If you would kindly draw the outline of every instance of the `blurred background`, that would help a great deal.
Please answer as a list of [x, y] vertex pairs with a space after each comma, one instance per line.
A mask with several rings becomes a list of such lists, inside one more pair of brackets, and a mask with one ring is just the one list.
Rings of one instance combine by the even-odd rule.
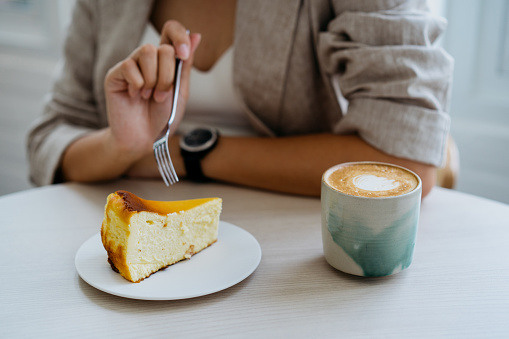
[[[439, 42], [455, 59], [455, 74], [450, 111], [452, 122], [451, 132], [459, 148], [461, 165], [456, 189], [461, 191], [504, 202], [509, 204], [509, 0], [430, 0], [429, 4], [433, 12], [446, 17], [449, 23], [447, 33]], [[69, 23], [74, 0], [0, 0], [0, 196], [31, 188], [26, 163], [25, 141], [29, 124], [40, 114], [45, 96], [50, 89], [51, 81], [60, 55], [66, 28]]]

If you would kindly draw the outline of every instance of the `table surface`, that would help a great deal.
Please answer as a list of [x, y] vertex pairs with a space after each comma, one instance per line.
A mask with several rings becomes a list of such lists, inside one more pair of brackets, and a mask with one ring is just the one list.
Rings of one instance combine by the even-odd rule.
[[[155, 181], [118, 181], [99, 185], [64, 184], [35, 189], [0, 197], [0, 338], [40, 337], [168, 337], [182, 334], [188, 337], [296, 338], [379, 337], [427, 338], [444, 337], [509, 337], [509, 206], [504, 204], [449, 190], [437, 188], [423, 201], [416, 249], [411, 267], [397, 275], [381, 278], [365, 278], [350, 276], [335, 270], [327, 264], [322, 254], [320, 199], [285, 195], [213, 183], [201, 184], [182, 182], [168, 188]], [[77, 250], [88, 239], [99, 231], [107, 194], [118, 189], [128, 190], [146, 199], [173, 200], [215, 196], [223, 197], [223, 212], [221, 218], [250, 232], [259, 241], [263, 253], [260, 265], [252, 275], [240, 283], [223, 291], [197, 298], [173, 301], [147, 301], [122, 298], [99, 291], [82, 280], [76, 272], [74, 261]]]

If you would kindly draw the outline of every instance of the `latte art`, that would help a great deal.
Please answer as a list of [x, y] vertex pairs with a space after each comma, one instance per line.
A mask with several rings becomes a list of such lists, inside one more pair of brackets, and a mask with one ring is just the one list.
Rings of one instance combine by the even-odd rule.
[[401, 195], [413, 191], [419, 184], [419, 179], [411, 172], [401, 167], [388, 164], [366, 162], [365, 163], [342, 164], [329, 169], [324, 175], [324, 181], [332, 188], [345, 194], [364, 197], [388, 197]]
[[394, 180], [376, 176], [368, 174], [369, 175], [360, 175], [353, 178], [353, 182], [355, 186], [361, 189], [371, 191], [385, 191], [394, 189], [398, 187], [400, 183]]

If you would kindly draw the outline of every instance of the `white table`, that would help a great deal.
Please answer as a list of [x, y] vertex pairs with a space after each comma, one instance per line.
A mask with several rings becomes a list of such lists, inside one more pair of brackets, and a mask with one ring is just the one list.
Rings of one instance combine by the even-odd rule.
[[[279, 338], [284, 337], [306, 338], [397, 337], [407, 338], [466, 337], [480, 338], [509, 337], [509, 206], [469, 195], [437, 188], [423, 201], [416, 253], [410, 269], [394, 276], [383, 278], [362, 278], [345, 275], [329, 267], [322, 255], [319, 199], [283, 195], [218, 184], [197, 184], [182, 182], [168, 189], [159, 182], [143, 181], [119, 181], [100, 185], [66, 184], [36, 189], [0, 197], [0, 338], [69, 338], [82, 337], [86, 338], [185, 337]], [[145, 301], [122, 298], [102, 292], [90, 286], [79, 277], [74, 266], [75, 255], [81, 244], [99, 231], [107, 194], [118, 189], [126, 189], [147, 199], [170, 200], [215, 196], [224, 198], [222, 219], [244, 228], [256, 237], [263, 251], [262, 260], [257, 270], [246, 280], [224, 291], [198, 298], [175, 301]]]

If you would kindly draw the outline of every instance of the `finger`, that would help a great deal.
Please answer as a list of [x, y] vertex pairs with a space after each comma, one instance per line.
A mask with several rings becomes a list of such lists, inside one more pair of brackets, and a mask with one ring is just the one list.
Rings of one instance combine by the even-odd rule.
[[190, 55], [189, 59], [184, 61], [182, 67], [181, 84], [182, 88], [181, 93], [187, 98], [188, 93], [190, 76], [194, 58], [195, 52], [199, 45], [201, 40], [201, 34], [197, 33], [193, 33], [189, 35], [191, 43]]
[[137, 49], [134, 53], [132, 58], [138, 65], [144, 80], [144, 84], [141, 93], [143, 98], [148, 99], [151, 97], [152, 93], [157, 81], [157, 70], [158, 66], [157, 47], [150, 44], [146, 44]]
[[170, 91], [173, 85], [175, 70], [175, 51], [172, 45], [164, 44], [158, 47], [158, 72], [157, 83], [155, 87], [154, 96], [154, 100], [160, 103], [166, 100], [170, 95]]
[[191, 41], [186, 29], [180, 22], [174, 20], [170, 20], [165, 23], [161, 32], [161, 37], [160, 44], [169, 44], [175, 47], [177, 57], [183, 60], [187, 60], [191, 53]]
[[144, 85], [143, 77], [138, 66], [134, 60], [130, 58], [128, 58], [121, 63], [119, 68], [120, 74], [120, 79], [124, 79], [127, 84], [128, 93], [131, 97], [135, 97], [139, 92]]

